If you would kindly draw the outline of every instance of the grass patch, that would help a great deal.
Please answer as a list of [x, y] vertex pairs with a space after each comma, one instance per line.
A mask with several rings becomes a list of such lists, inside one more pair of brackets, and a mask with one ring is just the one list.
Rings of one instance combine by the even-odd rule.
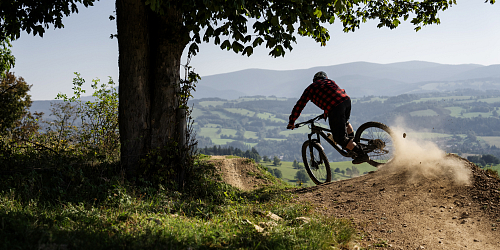
[[203, 102], [199, 102], [199, 106], [200, 105], [203, 107], [207, 107], [212, 106], [214, 107], [222, 105], [228, 101], [201, 101]]
[[253, 117], [256, 114], [254, 113], [256, 112], [245, 109], [239, 108], [225, 108], [225, 110], [232, 113], [239, 114], [245, 116]]
[[491, 117], [493, 116], [492, 112], [467, 112], [469, 113], [464, 113], [463, 116], [465, 118], [472, 118], [482, 116], [480, 117], [486, 118]]
[[244, 136], [245, 138], [250, 139], [258, 139], [258, 134], [257, 132], [249, 131], [245, 131]]
[[433, 110], [429, 109], [425, 110], [422, 110], [410, 112], [410, 115], [413, 116], [435, 116], [439, 115]]
[[287, 124], [288, 121], [286, 121], [282, 119], [276, 118], [276, 115], [267, 112], [257, 113], [257, 117], [261, 119], [268, 120], [275, 122], [281, 122], [285, 124]]
[[[199, 135], [209, 137], [213, 140], [216, 139], [220, 139], [220, 137], [221, 135], [225, 135], [230, 136], [228, 135], [236, 136], [237, 131], [234, 129], [230, 129], [218, 128], [212, 124], [211, 123], [210, 127], [206, 126], [202, 128], [201, 129], [201, 133], [200, 131]], [[217, 132], [221, 131], [220, 132], [220, 133]]]
[[476, 100], [470, 100], [471, 96], [446, 96], [444, 97], [435, 97], [425, 98], [421, 98], [417, 100], [412, 101], [412, 102], [417, 103], [421, 102], [434, 101], [452, 101], [467, 102], [471, 102]]
[[[283, 185], [262, 188], [251, 192], [244, 192], [219, 181], [220, 177], [214, 174], [214, 166], [200, 161], [197, 173], [190, 184], [192, 188], [180, 193], [176, 191], [150, 187], [145, 189], [120, 180], [108, 185], [104, 200], [86, 199], [76, 202], [45, 200], [40, 197], [27, 200], [15, 189], [1, 189], [0, 194], [0, 248], [5, 249], [212, 249], [217, 248], [240, 249], [326, 249], [346, 247], [356, 233], [349, 220], [337, 219], [316, 214], [312, 205], [295, 202], [291, 193], [283, 189]], [[264, 215], [268, 212], [274, 213], [283, 219], [274, 221]], [[294, 219], [301, 216], [312, 218], [308, 224]], [[268, 178], [273, 178], [261, 168], [255, 168]], [[259, 225], [264, 228], [263, 232], [257, 231], [254, 225]]]
[[216, 145], [224, 145], [228, 143], [228, 142], [232, 142], [236, 140], [230, 139], [212, 139], [213, 144]]
[[231, 117], [227, 116], [224, 112], [216, 111], [211, 111], [212, 114], [220, 115], [218, 116], [222, 119], [234, 119]]
[[464, 111], [465, 113], [465, 109], [464, 109], [460, 107], [447, 107], [444, 109], [446, 109], [451, 111], [450, 116], [455, 117], [462, 117], [462, 113], [460, 112]]
[[488, 165], [488, 166], [484, 168], [484, 170], [491, 171], [498, 173], [500, 173], [500, 164], [496, 164], [498, 165]]
[[[268, 169], [274, 168], [279, 169], [282, 173], [282, 179], [292, 186], [296, 185], [295, 175], [299, 169], [293, 169], [293, 162], [281, 161], [281, 166], [274, 166], [272, 162], [261, 162], [261, 164]], [[344, 170], [344, 171], [348, 168], [352, 168], [353, 164], [349, 161], [344, 161], [342, 162], [330, 162], [330, 166], [332, 173], [332, 181], [342, 180], [347, 179], [354, 177], [355, 176], [349, 176], [345, 174], [339, 173], [334, 172], [337, 167], [340, 171]], [[361, 175], [366, 172], [374, 171], [378, 169], [372, 166], [367, 163], [356, 165], [356, 167], [359, 171]], [[302, 186], [316, 186], [310, 179], [308, 181], [302, 184]], [[299, 165], [303, 166], [302, 159], [298, 159]]]
[[492, 146], [495, 145], [496, 147], [500, 147], [500, 136], [479, 136], [477, 137], [483, 140], [487, 143]]
[[193, 108], [191, 115], [194, 119], [198, 118], [200, 116], [204, 115], [204, 111], [203, 111], [199, 109]]

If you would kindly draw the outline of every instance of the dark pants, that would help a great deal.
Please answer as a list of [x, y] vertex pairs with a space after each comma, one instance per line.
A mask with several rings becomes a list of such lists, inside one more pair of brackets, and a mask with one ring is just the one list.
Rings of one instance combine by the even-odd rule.
[[350, 117], [351, 109], [351, 99], [344, 101], [330, 110], [328, 114], [329, 124], [332, 131], [333, 138], [335, 142], [344, 148], [348, 145], [349, 140], [346, 127], [348, 121]]

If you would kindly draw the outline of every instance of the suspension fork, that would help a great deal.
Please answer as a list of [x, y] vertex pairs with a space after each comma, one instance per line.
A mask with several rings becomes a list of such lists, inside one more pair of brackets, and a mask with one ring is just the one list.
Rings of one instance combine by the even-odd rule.
[[[320, 142], [320, 138], [319, 133], [315, 132], [314, 133], [314, 128], [312, 128], [313, 132], [312, 131], [309, 135], [308, 133], [309, 147], [310, 159], [312, 160], [311, 164], [313, 164], [313, 167], [317, 168], [318, 165], [322, 164], [322, 160], [320, 156], [319, 158], [320, 159], [315, 159], [313, 152], [313, 145], [312, 145], [314, 141], [313, 141], [312, 137], [315, 133], [317, 137], [316, 140], [318, 142]], [[319, 160], [319, 163], [318, 161]]]

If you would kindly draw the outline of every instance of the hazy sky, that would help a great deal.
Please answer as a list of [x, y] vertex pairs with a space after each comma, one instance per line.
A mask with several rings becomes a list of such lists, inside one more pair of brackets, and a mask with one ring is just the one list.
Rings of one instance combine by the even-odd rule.
[[[410, 23], [404, 23], [394, 30], [376, 28], [376, 22], [363, 23], [360, 29], [353, 33], [343, 33], [341, 24], [337, 23], [329, 27], [331, 38], [326, 47], [322, 47], [311, 39], [299, 37], [292, 52], [288, 52], [284, 58], [275, 58], [268, 56], [268, 51], [265, 46], [256, 49], [251, 57], [237, 55], [232, 52], [224, 51], [212, 44], [201, 44], [199, 53], [191, 62], [197, 73], [203, 76], [235, 71], [250, 68], [286, 70], [299, 69], [361, 61], [380, 63], [387, 63], [417, 60], [448, 64], [465, 64], [470, 63], [486, 65], [500, 64], [500, 4], [486, 4], [481, 0], [459, 0], [457, 5], [440, 14], [442, 24], [425, 27], [416, 33]], [[110, 34], [116, 34], [116, 23], [108, 18], [114, 11], [114, 1], [103, 0], [88, 8], [81, 7], [79, 13], [63, 19], [65, 29], [48, 29], [43, 38], [22, 33], [21, 37], [13, 43], [13, 52], [16, 58], [16, 67], [12, 70], [32, 85], [31, 94], [33, 100], [52, 100], [59, 92], [71, 94], [73, 72], [80, 72], [87, 81], [87, 90], [92, 79], [97, 77], [106, 82], [109, 75], [118, 83], [118, 55], [117, 40], [109, 38]], [[186, 63], [186, 56], [183, 56], [182, 63]]]

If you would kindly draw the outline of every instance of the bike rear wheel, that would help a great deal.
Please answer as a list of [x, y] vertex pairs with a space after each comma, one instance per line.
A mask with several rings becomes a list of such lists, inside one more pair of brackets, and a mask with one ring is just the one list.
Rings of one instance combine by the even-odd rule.
[[391, 129], [387, 126], [381, 123], [375, 122], [368, 122], [361, 125], [356, 132], [354, 139], [354, 142], [361, 145], [370, 158], [369, 164], [373, 166], [378, 167], [385, 164], [389, 162], [393, 159], [394, 155], [395, 148]]
[[308, 174], [314, 183], [318, 185], [331, 181], [331, 171], [329, 163], [327, 158], [322, 147], [318, 142], [312, 141], [306, 141], [303, 143], [302, 150], [303, 162], [306, 170]]

